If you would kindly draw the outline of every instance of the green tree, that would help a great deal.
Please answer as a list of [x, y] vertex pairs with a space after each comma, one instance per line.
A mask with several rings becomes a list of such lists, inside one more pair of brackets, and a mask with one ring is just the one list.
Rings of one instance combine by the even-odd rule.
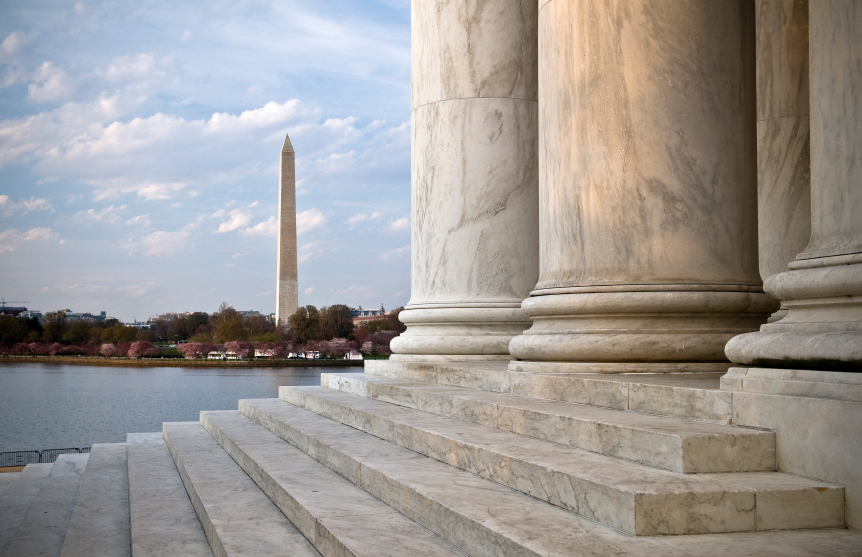
[[90, 338], [90, 329], [92, 325], [89, 322], [80, 320], [74, 320], [70, 322], [67, 321], [67, 326], [65, 331], [62, 335], [61, 339], [64, 344], [69, 344], [88, 341]]
[[389, 329], [398, 333], [403, 333], [406, 329], [406, 325], [399, 320], [399, 316], [404, 308], [399, 308], [389, 313], [385, 316], [389, 324]]
[[215, 338], [216, 342], [221, 343], [232, 341], [243, 341], [248, 340], [248, 334], [240, 321], [225, 321], [220, 324], [217, 329]]
[[322, 335], [319, 311], [315, 306], [309, 305], [304, 307], [300, 307], [289, 319], [290, 330], [294, 341], [300, 344], [304, 344], [309, 340], [319, 340]]
[[2, 314], [4, 315], [0, 315], [0, 342], [11, 343], [9, 344], [20, 342], [27, 337], [29, 331], [25, 325], [18, 319], [10, 315]]
[[138, 341], [155, 342], [157, 338], [157, 332], [150, 329], [142, 329], [136, 332], [135, 339]]
[[348, 306], [341, 304], [336, 304], [321, 309], [320, 313], [321, 327], [324, 339], [329, 340], [333, 338], [345, 338], [352, 334], [353, 330], [353, 320], [351, 311]]
[[48, 312], [43, 317], [43, 323], [44, 337], [51, 342], [59, 342], [66, 330], [67, 322], [65, 311], [61, 310], [56, 312]]
[[381, 331], [390, 330], [390, 324], [388, 320], [382, 318], [367, 322], [364, 328], [366, 333], [370, 335]]
[[102, 334], [101, 339], [103, 343], [108, 343], [118, 345], [132, 342], [136, 340], [138, 330], [134, 327], [127, 327], [120, 324], [116, 324], [105, 329]]

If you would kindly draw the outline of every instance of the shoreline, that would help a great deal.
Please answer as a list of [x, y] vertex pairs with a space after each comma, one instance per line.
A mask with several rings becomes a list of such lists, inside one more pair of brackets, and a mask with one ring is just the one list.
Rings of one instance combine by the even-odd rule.
[[115, 359], [88, 357], [64, 356], [19, 356], [12, 355], [0, 357], [0, 366], [4, 363], [50, 363], [76, 365], [129, 367], [206, 367], [210, 368], [265, 367], [364, 367], [364, 360], [272, 360], [259, 361], [253, 360], [231, 361], [205, 360], [190, 360], [169, 358]]

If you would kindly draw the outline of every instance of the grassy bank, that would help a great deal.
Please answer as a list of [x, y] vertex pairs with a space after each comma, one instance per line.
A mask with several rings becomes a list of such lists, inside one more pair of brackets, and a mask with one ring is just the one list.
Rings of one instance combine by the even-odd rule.
[[271, 360], [252, 360], [230, 361], [206, 360], [187, 360], [179, 358], [142, 358], [138, 359], [90, 357], [80, 356], [32, 356], [10, 355], [0, 357], [0, 366], [4, 363], [46, 363], [76, 365], [105, 366], [132, 367], [185, 367], [214, 368], [289, 367], [363, 367], [363, 360], [289, 360], [285, 359]]

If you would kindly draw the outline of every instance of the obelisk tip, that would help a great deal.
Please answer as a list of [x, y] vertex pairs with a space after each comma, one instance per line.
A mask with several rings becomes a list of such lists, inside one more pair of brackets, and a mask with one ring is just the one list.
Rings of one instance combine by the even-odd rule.
[[289, 136], [290, 135], [286, 135], [285, 138], [284, 144], [282, 150], [282, 152], [294, 152]]

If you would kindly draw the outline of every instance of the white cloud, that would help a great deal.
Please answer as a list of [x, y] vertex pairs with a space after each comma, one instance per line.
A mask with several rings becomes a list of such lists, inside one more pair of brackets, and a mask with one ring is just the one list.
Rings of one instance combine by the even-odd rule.
[[24, 200], [17, 202], [12, 202], [8, 195], [0, 195], [0, 213], [6, 216], [20, 212], [21, 215], [25, 215], [30, 212], [42, 210], [47, 211], [53, 211], [54, 209], [47, 199], [31, 197], [29, 200]]
[[145, 214], [141, 215], [138, 215], [127, 220], [125, 224], [132, 226], [146, 227], [150, 225], [149, 214]]
[[131, 285], [115, 288], [116, 291], [132, 297], [141, 297], [149, 293], [154, 288], [156, 284], [154, 281], [150, 281], [143, 284]]
[[181, 39], [182, 41], [186, 42], [190, 41], [193, 35], [193, 33], [192, 32], [188, 30], [184, 30], [182, 34]]
[[58, 292], [66, 294], [91, 294], [97, 292], [106, 292], [110, 290], [110, 287], [106, 285], [87, 283], [83, 284], [79, 283], [67, 284], [69, 283], [63, 283], [50, 286], [48, 286], [41, 288], [40, 292], [45, 293]]
[[73, 88], [71, 83], [63, 70], [54, 66], [51, 62], [47, 61], [42, 63], [40, 67], [33, 74], [33, 81], [28, 88], [28, 98], [37, 102], [45, 102], [59, 99], [70, 94]]
[[383, 213], [379, 211], [373, 211], [370, 215], [362, 213], [356, 214], [347, 219], [346, 224], [354, 225], [364, 221], [371, 221], [376, 220], [383, 216]]
[[304, 293], [305, 295], [309, 295], [315, 292], [315, 287], [310, 287], [306, 289], [305, 288]]
[[315, 258], [320, 255], [320, 242], [311, 242], [303, 245], [298, 249], [298, 262], [303, 262]]
[[244, 111], [238, 116], [227, 113], [214, 113], [204, 127], [203, 132], [207, 134], [244, 132], [269, 127], [273, 125], [285, 123], [298, 112], [299, 104], [298, 99], [291, 99], [280, 105], [275, 102], [270, 102], [258, 109]]
[[296, 218], [297, 234], [300, 235], [324, 224], [327, 218], [318, 210], [314, 208], [312, 208], [305, 211], [298, 213]]
[[271, 216], [270, 218], [255, 225], [255, 226], [244, 229], [240, 231], [241, 234], [249, 236], [262, 236], [276, 238], [278, 231], [278, 223], [275, 216]]
[[186, 245], [191, 238], [192, 234], [198, 223], [192, 223], [174, 231], [156, 231], [138, 238], [130, 238], [121, 244], [124, 249], [128, 250], [130, 256], [138, 252], [143, 252], [145, 255], [152, 256], [170, 255], [181, 251], [185, 249]]
[[86, 11], [86, 7], [84, 3], [81, 1], [79, 1], [74, 4], [73, 9], [76, 14], [80, 16], [80, 15], [84, 15]]
[[184, 191], [188, 184], [183, 183], [163, 183], [141, 182], [130, 182], [124, 179], [106, 181], [92, 180], [86, 182], [96, 187], [94, 194], [94, 200], [99, 201], [116, 197], [123, 194], [134, 193], [139, 197], [147, 201], [174, 199], [183, 196], [194, 197], [199, 193], [194, 191]]
[[104, 76], [108, 81], [117, 81], [126, 80], [130, 78], [143, 78], [150, 77], [153, 72], [156, 65], [155, 57], [150, 53], [139, 53], [139, 54], [114, 58], [105, 70], [98, 72]]
[[234, 210], [230, 211], [228, 220], [220, 224], [217, 233], [223, 233], [232, 231], [247, 225], [251, 219], [251, 215], [242, 211], [239, 208]]
[[118, 287], [114, 287], [104, 284], [82, 283], [63, 283], [41, 288], [40, 292], [44, 294], [57, 292], [65, 294], [77, 295], [99, 293], [108, 293], [112, 292], [122, 294], [126, 296], [140, 297], [148, 293], [155, 286], [155, 282], [151, 281], [143, 284], [129, 285]]
[[383, 261], [387, 261], [393, 258], [397, 258], [410, 252], [410, 246], [408, 245], [403, 247], [387, 251], [382, 253], [379, 258]]
[[12, 229], [0, 233], [0, 254], [13, 251], [26, 242], [37, 241], [48, 241], [58, 239], [59, 235], [55, 233], [49, 228], [33, 228], [28, 231], [22, 232]]
[[94, 223], [98, 222], [115, 223], [121, 219], [120, 214], [126, 209], [126, 205], [115, 207], [112, 205], [97, 212], [94, 208], [83, 211], [79, 211], [72, 216], [71, 221], [81, 223]]
[[353, 284], [343, 289], [336, 290], [335, 294], [340, 297], [354, 299], [366, 299], [376, 295], [374, 289], [369, 286]]
[[34, 41], [37, 35], [35, 32], [25, 33], [16, 31], [9, 34], [0, 44], [0, 62], [7, 62], [14, 56], [20, 52], [23, 47]]
[[403, 217], [394, 221], [389, 225], [389, 229], [396, 232], [400, 231], [409, 230], [410, 228], [410, 222], [407, 217]]

